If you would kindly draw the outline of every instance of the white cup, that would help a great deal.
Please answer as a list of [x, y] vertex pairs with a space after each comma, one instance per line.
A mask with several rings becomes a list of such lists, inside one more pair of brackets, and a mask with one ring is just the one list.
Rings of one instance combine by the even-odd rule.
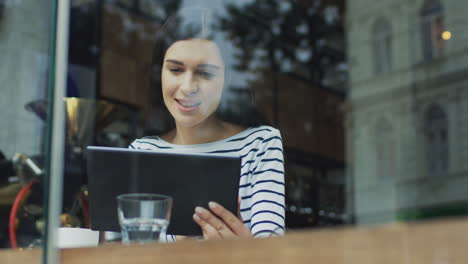
[[58, 230], [58, 248], [67, 248], [90, 247], [94, 247], [98, 245], [99, 239], [99, 231], [95, 231], [90, 229], [81, 228], [67, 227], [60, 227]]

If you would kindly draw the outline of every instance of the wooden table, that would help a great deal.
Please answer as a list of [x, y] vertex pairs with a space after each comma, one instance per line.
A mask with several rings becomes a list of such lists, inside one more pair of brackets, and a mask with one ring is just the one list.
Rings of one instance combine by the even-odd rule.
[[[291, 232], [284, 237], [276, 238], [248, 240], [214, 241], [183, 241], [171, 244], [155, 244], [139, 246], [105, 245], [95, 248], [66, 249], [62, 250], [62, 263], [68, 264], [81, 263], [89, 264], [94, 263], [106, 264], [129, 263], [162, 263], [166, 264], [177, 263], [203, 264], [210, 263], [266, 263], [270, 264], [289, 263], [354, 264], [468, 264], [468, 218], [456, 219], [414, 223], [398, 223], [375, 227], [358, 228], [354, 227], [334, 229], [324, 229], [297, 233]], [[41, 250], [34, 249], [18, 251], [8, 250], [0, 251], [0, 263], [41, 263]]]

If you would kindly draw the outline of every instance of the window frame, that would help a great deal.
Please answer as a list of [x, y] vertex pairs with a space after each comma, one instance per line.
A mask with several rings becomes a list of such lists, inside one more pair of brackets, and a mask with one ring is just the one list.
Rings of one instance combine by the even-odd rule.
[[374, 63], [373, 61], [374, 71], [375, 74], [380, 74], [390, 72], [392, 69], [392, 58], [393, 54], [392, 49], [392, 27], [389, 21], [385, 17], [380, 17], [374, 22], [372, 30], [372, 44]]
[[378, 120], [375, 130], [375, 148], [376, 170], [377, 178], [379, 182], [384, 181], [388, 181], [392, 179], [396, 175], [397, 169], [397, 161], [396, 140], [396, 136], [392, 124], [385, 118]]
[[425, 0], [421, 9], [420, 14], [421, 37], [422, 51], [423, 61], [430, 61], [439, 58], [443, 55], [445, 48], [445, 43], [442, 37], [442, 33], [445, 31], [444, 18], [444, 9], [442, 4], [440, 0]]
[[427, 165], [426, 167], [429, 175], [439, 175], [448, 172], [449, 166], [449, 122], [447, 113], [439, 104], [433, 103], [428, 107], [424, 113], [425, 131], [426, 155]]

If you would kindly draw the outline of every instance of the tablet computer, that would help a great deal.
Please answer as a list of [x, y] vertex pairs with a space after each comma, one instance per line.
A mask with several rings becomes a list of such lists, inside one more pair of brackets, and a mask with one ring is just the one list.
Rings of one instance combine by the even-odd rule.
[[194, 236], [201, 235], [201, 229], [192, 219], [195, 207], [200, 206], [207, 208], [209, 201], [215, 201], [222, 205], [233, 213], [237, 215], [239, 181], [241, 161], [240, 156], [212, 154], [190, 154], [184, 153], [104, 147], [88, 146], [87, 151], [87, 164], [90, 225], [91, 229], [103, 231], [121, 231], [118, 221], [116, 196], [126, 193], [152, 193], [168, 195], [173, 198], [173, 206], [167, 234]]

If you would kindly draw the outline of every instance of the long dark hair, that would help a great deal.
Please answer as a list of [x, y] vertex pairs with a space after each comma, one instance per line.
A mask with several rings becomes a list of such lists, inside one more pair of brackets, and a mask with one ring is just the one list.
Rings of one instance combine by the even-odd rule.
[[[205, 39], [214, 42], [218, 47], [225, 65], [225, 81], [221, 103], [216, 112], [217, 117], [222, 120], [227, 122], [237, 124], [246, 127], [254, 127], [269, 124], [255, 106], [254, 93], [253, 89], [247, 89], [249, 99], [243, 103], [243, 107], [235, 107], [226, 104], [225, 99], [226, 90], [229, 86], [229, 82], [232, 77], [229, 46], [215, 38], [211, 33], [212, 28], [209, 24], [211, 12], [207, 9], [203, 8], [191, 8], [182, 10], [178, 15], [170, 17], [157, 33], [156, 42], [153, 52], [150, 83], [150, 102], [146, 110], [145, 130], [145, 134], [158, 135], [165, 133], [175, 128], [175, 121], [164, 103], [162, 91], [161, 74], [164, 59], [167, 49], [177, 41], [195, 39]], [[183, 22], [189, 25], [183, 26]], [[182, 19], [187, 19], [187, 21], [182, 21]]]

